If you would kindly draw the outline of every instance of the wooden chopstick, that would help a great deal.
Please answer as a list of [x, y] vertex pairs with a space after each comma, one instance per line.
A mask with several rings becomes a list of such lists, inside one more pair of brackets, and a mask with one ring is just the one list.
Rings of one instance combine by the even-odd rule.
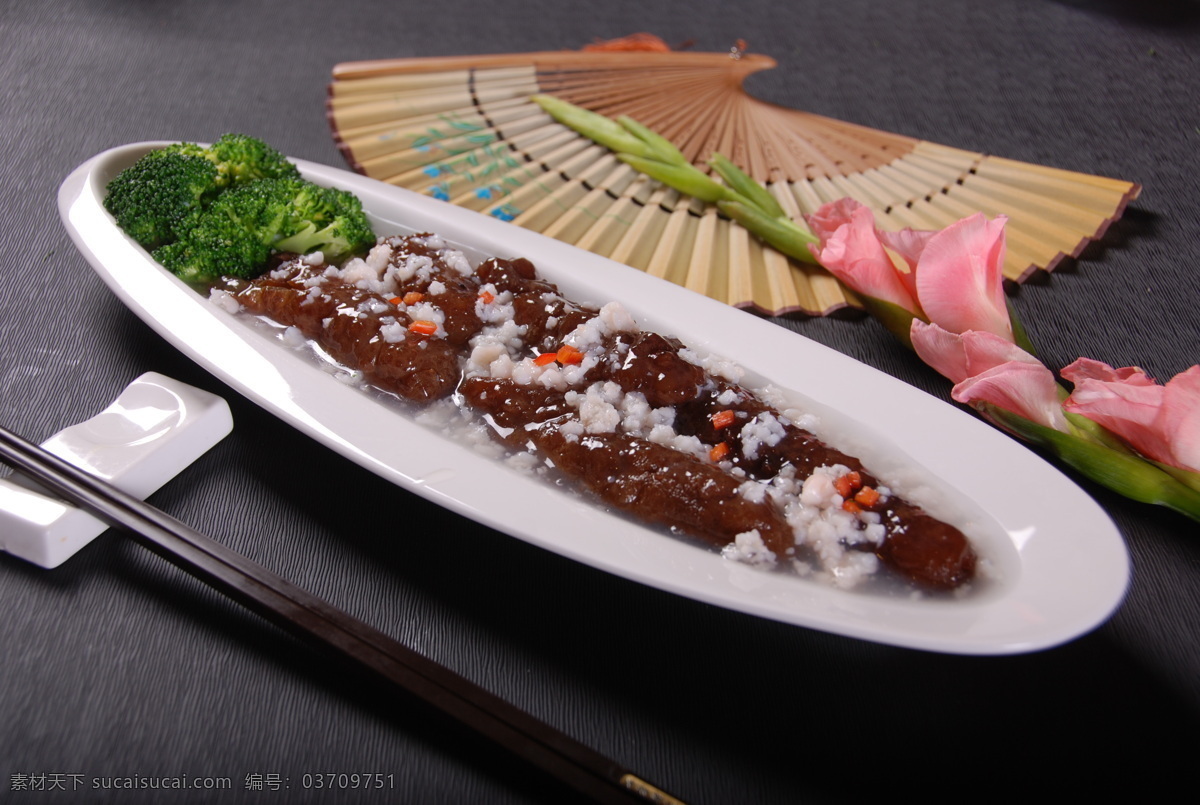
[[38, 481], [47, 489], [114, 526], [128, 531], [141, 545], [285, 629], [343, 656], [422, 700], [582, 794], [602, 803], [682, 803], [599, 753], [433, 661], [148, 504], [125, 493], [0, 427], [0, 459]]

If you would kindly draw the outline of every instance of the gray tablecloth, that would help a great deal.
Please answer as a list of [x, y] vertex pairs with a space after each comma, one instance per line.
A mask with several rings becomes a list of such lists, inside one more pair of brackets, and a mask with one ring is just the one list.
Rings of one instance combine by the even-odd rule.
[[[323, 114], [325, 86], [334, 63], [357, 59], [557, 49], [642, 30], [711, 51], [741, 38], [780, 66], [749, 81], [752, 93], [780, 104], [950, 145], [1143, 183], [1145, 192], [1104, 240], [1048, 277], [1020, 288], [1014, 301], [1048, 364], [1060, 367], [1081, 354], [1168, 378], [1200, 359], [1196, 270], [1200, 263], [1200, 6], [1193, 2], [994, 0], [691, 3], [389, 2], [0, 2], [0, 211], [0, 420], [33, 441], [95, 414], [138, 374], [156, 370], [227, 397], [237, 423], [232, 435], [152, 498], [152, 502], [695, 803], [859, 801], [898, 793], [927, 799], [1006, 798], [1046, 791], [1157, 790], [1194, 760], [1200, 702], [1200, 544], [1195, 523], [1082, 484], [1116, 520], [1133, 556], [1133, 581], [1125, 604], [1097, 631], [1056, 649], [1005, 658], [952, 657], [875, 645], [736, 614], [627, 582], [508, 538], [402, 493], [269, 416], [184, 358], [119, 303], [76, 253], [58, 220], [54, 193], [71, 168], [107, 147], [148, 139], [209, 140], [228, 130], [256, 134], [293, 156], [340, 166]], [[464, 732], [278, 631], [111, 531], [54, 572], [0, 554], [0, 794], [4, 802], [558, 802], [564, 795]], [[793, 319], [778, 322], [942, 397], [948, 386], [871, 321]], [[116, 790], [128, 777], [228, 778], [222, 791]], [[372, 792], [305, 788], [320, 774], [386, 774], [387, 787]], [[33, 778], [66, 791], [27, 791]]]

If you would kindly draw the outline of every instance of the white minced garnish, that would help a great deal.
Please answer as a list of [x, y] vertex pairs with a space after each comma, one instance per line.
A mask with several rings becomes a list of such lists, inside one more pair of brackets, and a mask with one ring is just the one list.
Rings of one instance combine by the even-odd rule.
[[369, 297], [361, 302], [358, 306], [359, 314], [380, 315], [386, 313], [392, 309], [389, 304], [375, 297]]
[[505, 459], [505, 463], [509, 466], [515, 469], [526, 472], [532, 472], [542, 465], [542, 460], [532, 453], [526, 451], [522, 451], [512, 455]]
[[623, 392], [617, 384], [612, 382], [604, 382], [591, 385], [582, 396], [575, 394], [570, 395], [569, 404], [578, 403], [578, 410], [580, 419], [587, 433], [614, 433], [621, 424], [622, 417], [617, 405], [623, 396]]
[[775, 416], [768, 412], [764, 412], [759, 414], [743, 427], [740, 436], [744, 455], [751, 460], [757, 460], [759, 447], [763, 445], [774, 446], [786, 435], [785, 427]]
[[209, 297], [209, 301], [225, 312], [231, 314], [236, 314], [241, 310], [241, 306], [232, 294], [224, 290], [214, 288], [210, 292]]
[[610, 333], [621, 332], [637, 332], [639, 328], [635, 320], [621, 304], [616, 302], [610, 302], [601, 307], [597, 317], [604, 323]]
[[316, 251], [305, 255], [301, 256], [299, 261], [306, 265], [312, 266], [319, 265], [325, 262], [325, 259], [322, 251]]
[[366, 260], [358, 259], [347, 262], [336, 276], [344, 282], [354, 285], [363, 289], [375, 292], [382, 292], [381, 275], [382, 270]]
[[731, 405], [739, 400], [740, 396], [733, 388], [725, 388], [716, 399], [716, 402], [721, 405]]
[[737, 491], [740, 496], [753, 503], [761, 503], [767, 498], [768, 490], [768, 484], [754, 480], [747, 480], [741, 484]]
[[427, 285], [427, 292], [431, 295], [440, 295], [446, 293], [446, 287], [443, 282], [435, 280]]
[[475, 314], [485, 325], [500, 324], [512, 320], [515, 315], [515, 310], [512, 305], [513, 295], [511, 291], [498, 292], [494, 285], [490, 283], [481, 287], [475, 305]]
[[446, 332], [444, 328], [445, 314], [439, 307], [427, 302], [421, 302], [416, 304], [408, 306], [407, 312], [414, 321], [428, 321], [436, 325], [437, 329], [433, 335], [439, 338], [446, 338]]
[[[527, 329], [526, 325], [518, 325], [512, 320], [511, 316], [496, 325], [485, 327], [468, 342], [473, 350], [465, 368], [468, 376], [490, 375], [495, 377], [507, 379], [511, 378], [514, 360], [523, 348], [522, 338]], [[512, 307], [510, 303], [504, 306], [511, 312]]]
[[473, 274], [474, 269], [470, 262], [462, 251], [455, 249], [444, 249], [439, 255], [444, 263], [452, 269], [465, 276]]
[[736, 535], [734, 542], [722, 548], [722, 556], [727, 559], [751, 565], [760, 566], [774, 565], [776, 558], [775, 554], [766, 547], [758, 530], [753, 530]]
[[398, 343], [405, 340], [407, 328], [397, 320], [393, 319], [392, 321], [381, 325], [379, 332], [384, 341], [388, 343]]
[[432, 258], [424, 255], [410, 255], [403, 259], [391, 262], [387, 272], [395, 277], [395, 281], [406, 282], [421, 272], [428, 274], [433, 264]]
[[308, 342], [307, 338], [300, 329], [294, 326], [288, 326], [283, 331], [281, 335], [281, 339], [285, 345], [295, 348], [299, 348], [307, 346]]
[[693, 350], [685, 347], [679, 351], [679, 356], [686, 361], [702, 368], [712, 376], [719, 377], [734, 383], [740, 383], [745, 373], [744, 369], [738, 364], [728, 359], [713, 355], [701, 356]]

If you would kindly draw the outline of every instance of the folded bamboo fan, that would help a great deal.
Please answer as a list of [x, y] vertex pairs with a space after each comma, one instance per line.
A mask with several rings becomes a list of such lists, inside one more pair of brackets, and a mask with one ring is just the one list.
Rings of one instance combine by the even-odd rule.
[[673, 141], [698, 166], [717, 150], [770, 188], [793, 219], [846, 195], [872, 207], [882, 228], [936, 229], [977, 211], [1009, 216], [1006, 276], [1019, 283], [1038, 269], [1050, 270], [1066, 255], [1076, 256], [1089, 241], [1098, 238], [1141, 189], [1135, 184], [973, 153], [768, 104], [748, 96], [742, 85], [746, 75], [775, 66], [773, 59], [734, 50], [729, 53], [653, 52], [554, 52], [353, 62], [336, 65], [329, 90], [328, 117], [336, 140], [351, 167], [368, 176], [484, 212], [620, 261], [734, 305], [774, 315], [792, 312], [824, 315], [854, 303], [853, 295], [820, 268], [788, 260], [706, 205], [656, 183], [615, 159], [608, 150], [547, 117], [528, 97], [543, 92], [612, 117], [626, 113]]

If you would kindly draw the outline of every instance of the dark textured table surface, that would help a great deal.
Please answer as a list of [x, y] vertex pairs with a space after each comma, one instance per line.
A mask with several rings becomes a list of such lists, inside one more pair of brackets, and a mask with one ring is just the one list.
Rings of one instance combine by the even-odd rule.
[[[942, 143], [1142, 183], [1145, 192], [1100, 244], [1014, 297], [1047, 363], [1059, 367], [1084, 354], [1117, 365], [1139, 364], [1163, 380], [1200, 360], [1200, 7], [1194, 2], [995, 0], [692, 3], [386, 2], [0, 2], [0, 240], [0, 422], [35, 441], [95, 414], [138, 374], [155, 370], [227, 397], [237, 423], [231, 436], [152, 498], [152, 502], [694, 803], [860, 801], [894, 792], [927, 799], [1006, 798], [1039, 792], [1167, 787], [1200, 747], [1200, 528], [1180, 517], [1085, 486], [1119, 524], [1133, 559], [1129, 597], [1106, 625], [1066, 645], [1026, 656], [975, 659], [886, 647], [751, 618], [636, 585], [513, 540], [404, 494], [269, 416], [178, 354], [116, 300], [75, 251], [58, 219], [54, 193], [71, 168], [107, 147], [148, 139], [209, 140], [228, 130], [257, 134], [293, 156], [340, 166], [323, 117], [324, 88], [334, 63], [356, 59], [556, 49], [643, 30], [717, 51], [739, 37], [780, 64], [749, 82], [752, 93], [777, 103]], [[111, 531], [57, 570], [45, 571], [0, 554], [0, 802], [564, 802], [560, 793], [461, 731], [282, 633]], [[872, 322], [791, 319], [785, 325], [944, 398], [948, 387]], [[224, 792], [106, 791], [113, 777], [229, 777]], [[395, 788], [373, 792], [302, 790], [304, 773], [390, 774]], [[76, 791], [14, 791], [18, 780], [40, 774]], [[289, 791], [252, 790], [253, 779], [291, 781]]]

